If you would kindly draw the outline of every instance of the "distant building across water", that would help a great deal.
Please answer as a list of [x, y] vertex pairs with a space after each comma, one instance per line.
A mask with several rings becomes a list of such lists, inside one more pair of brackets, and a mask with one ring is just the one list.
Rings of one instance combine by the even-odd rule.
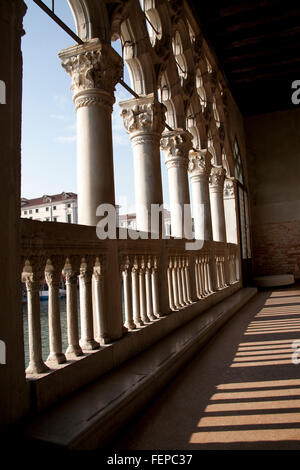
[[77, 210], [77, 194], [70, 192], [61, 192], [63, 193], [52, 195], [44, 195], [41, 197], [33, 199], [21, 198], [21, 217], [35, 220], [46, 221], [72, 223], [76, 224], [78, 223]]

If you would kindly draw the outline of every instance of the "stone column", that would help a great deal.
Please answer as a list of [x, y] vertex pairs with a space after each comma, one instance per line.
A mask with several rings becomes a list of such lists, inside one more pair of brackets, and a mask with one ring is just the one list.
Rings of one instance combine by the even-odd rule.
[[189, 170], [192, 187], [193, 209], [195, 233], [195, 239], [202, 240], [212, 240], [212, 227], [211, 214], [209, 190], [209, 179], [211, 168], [211, 163], [212, 155], [207, 150], [195, 152], [191, 151], [189, 155]]
[[151, 280], [152, 278], [152, 286], [153, 306], [153, 311], [155, 316], [157, 317], [161, 317], [162, 315], [160, 311], [159, 298], [159, 291], [158, 286], [159, 282], [158, 269], [158, 261], [156, 257], [154, 257], [153, 262]]
[[48, 287], [48, 311], [49, 333], [49, 346], [50, 352], [47, 361], [52, 362], [54, 364], [60, 364], [66, 362], [65, 354], [62, 351], [62, 344], [61, 321], [60, 313], [59, 292], [59, 288], [63, 264], [61, 260], [54, 259], [52, 265], [53, 269], [45, 271], [45, 277]]
[[110, 340], [107, 330], [107, 314], [105, 310], [105, 289], [104, 291], [105, 273], [104, 262], [102, 260], [100, 265], [94, 268], [93, 280], [94, 284], [94, 311], [93, 313], [95, 337], [96, 341], [100, 344], [109, 344]]
[[139, 279], [139, 264], [138, 259], [139, 258], [135, 257], [133, 262], [132, 273], [131, 271], [132, 283], [132, 302], [133, 316], [133, 320], [134, 324], [138, 327], [140, 327], [144, 325], [144, 323], [141, 318], [140, 307], [140, 302]]
[[80, 269], [79, 281], [80, 303], [80, 312], [81, 330], [81, 334], [80, 345], [83, 350], [94, 350], [99, 348], [99, 343], [95, 341], [94, 336], [93, 318], [92, 297], [92, 281], [93, 269], [91, 261], [83, 259]]
[[115, 205], [113, 158], [112, 135], [111, 117], [115, 86], [123, 73], [123, 63], [121, 58], [109, 44], [101, 43], [99, 39], [91, 39], [82, 45], [69, 47], [59, 53], [63, 67], [72, 78], [71, 88], [77, 112], [77, 162], [78, 184], [78, 223], [95, 226], [97, 222], [96, 209], [102, 203]]
[[225, 217], [224, 208], [223, 191], [225, 175], [225, 169], [220, 166], [214, 166], [211, 171], [209, 188], [210, 190], [210, 196], [211, 210], [212, 224], [213, 240], [215, 241], [226, 242], [226, 236]]
[[133, 149], [136, 208], [136, 217], [137, 229], [146, 232], [160, 233], [161, 223], [160, 225], [161, 215], [156, 222], [153, 218], [151, 227], [151, 204], [163, 205], [163, 201], [160, 160], [160, 139], [165, 123], [165, 107], [155, 99], [153, 93], [146, 96], [119, 102], [124, 123], [126, 129], [129, 134]]
[[146, 289], [146, 280], [145, 276], [146, 266], [144, 257], [141, 258], [139, 273], [139, 286], [140, 308], [140, 313], [143, 323], [147, 323], [151, 321], [149, 317], [147, 315], [147, 310]]
[[126, 257], [124, 261], [122, 274], [123, 278], [124, 294], [124, 299], [125, 321], [125, 327], [129, 330], [135, 329], [136, 326], [133, 320], [132, 296], [132, 281], [131, 276], [132, 264], [130, 258]]
[[152, 282], [152, 266], [151, 257], [149, 257], [146, 263], [145, 274], [146, 295], [146, 302], [147, 316], [151, 321], [156, 320], [157, 317], [154, 315], [153, 306]]
[[73, 268], [67, 269], [63, 271], [65, 277], [66, 289], [66, 302], [67, 324], [68, 347], [65, 355], [76, 356], [81, 356], [83, 353], [81, 348], [79, 344], [78, 313], [77, 294], [77, 282], [79, 271], [79, 266], [77, 271]]
[[238, 221], [237, 216], [238, 212], [237, 203], [237, 188], [236, 181], [232, 178], [226, 178], [224, 186], [224, 205], [225, 215], [226, 233], [227, 243], [233, 243], [238, 244], [238, 238], [237, 225]]
[[[188, 153], [192, 146], [192, 136], [189, 132], [182, 129], [176, 130], [164, 133], [160, 143], [165, 153], [165, 161], [168, 172], [171, 218], [171, 233], [173, 237], [183, 238], [191, 234], [192, 224], [188, 179], [187, 173], [188, 165]], [[185, 233], [184, 226], [184, 206], [186, 213], [185, 217], [186, 225], [186, 229], [191, 233]]]
[[40, 298], [39, 293], [41, 280], [44, 278], [44, 273], [43, 269], [34, 267], [32, 272], [22, 272], [22, 281], [26, 283], [27, 297], [28, 319], [28, 331], [29, 353], [29, 364], [26, 370], [27, 374], [33, 374], [47, 372], [49, 369], [42, 360], [42, 349], [40, 309]]

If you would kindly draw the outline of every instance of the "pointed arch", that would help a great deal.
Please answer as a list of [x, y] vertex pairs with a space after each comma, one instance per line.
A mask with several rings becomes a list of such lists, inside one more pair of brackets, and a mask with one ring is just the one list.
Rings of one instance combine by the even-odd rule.
[[99, 0], [97, 3], [92, 0], [67, 0], [74, 18], [77, 34], [83, 41], [94, 38], [98, 38], [106, 42], [110, 42], [110, 24], [106, 4], [104, 0]]

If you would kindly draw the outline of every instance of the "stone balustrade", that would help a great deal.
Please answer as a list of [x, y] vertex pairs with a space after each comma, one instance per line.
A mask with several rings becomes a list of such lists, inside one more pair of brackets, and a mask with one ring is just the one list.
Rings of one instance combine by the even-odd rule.
[[[213, 295], [238, 281], [238, 246], [221, 242], [205, 241], [201, 250], [185, 250], [185, 240], [172, 239], [166, 240], [146, 239], [98, 240], [95, 228], [62, 224], [42, 223], [24, 219], [22, 223], [22, 282], [26, 285], [28, 324], [29, 358], [27, 374], [37, 376], [54, 371], [58, 368], [99, 350], [129, 334], [144, 328], [149, 328], [163, 317], [187, 309], [193, 304]], [[42, 337], [44, 333], [41, 329], [39, 291], [42, 280], [48, 284], [48, 319], [49, 357], [43, 362], [42, 347]], [[64, 279], [66, 288], [67, 348], [65, 352], [62, 347], [62, 338], [59, 293], [60, 283]]]

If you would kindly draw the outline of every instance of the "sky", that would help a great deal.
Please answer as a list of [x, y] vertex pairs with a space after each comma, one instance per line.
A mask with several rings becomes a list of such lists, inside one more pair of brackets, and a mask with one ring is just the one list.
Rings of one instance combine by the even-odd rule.
[[[70, 89], [71, 80], [69, 76], [63, 69], [57, 54], [62, 49], [74, 44], [74, 40], [50, 18], [31, 0], [25, 0], [28, 8], [24, 21], [25, 34], [22, 39], [23, 67], [22, 147], [22, 197], [31, 198], [39, 197], [45, 194], [54, 194], [66, 191], [77, 193], [76, 150], [76, 114]], [[121, 213], [134, 212], [134, 184], [132, 151], [129, 137], [124, 128], [123, 121], [120, 116], [120, 109], [117, 102], [132, 97], [119, 83], [116, 88], [116, 101], [112, 116], [116, 202], [122, 206]], [[55, 0], [55, 13], [76, 33], [73, 16], [66, 0]], [[161, 161], [164, 201], [167, 208], [168, 202], [168, 184], [166, 170], [162, 154]], [[125, 82], [131, 85], [126, 65], [123, 73]], [[111, 45], [121, 54], [120, 40]], [[51, 6], [51, 1], [44, 0], [45, 5]]]

